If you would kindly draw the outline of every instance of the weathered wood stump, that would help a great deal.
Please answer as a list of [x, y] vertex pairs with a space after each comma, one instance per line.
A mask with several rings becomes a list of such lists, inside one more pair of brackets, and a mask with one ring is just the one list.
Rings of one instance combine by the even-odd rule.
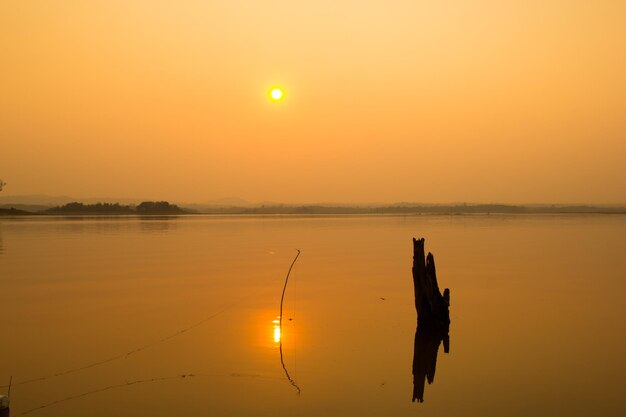
[[443, 293], [440, 292], [436, 275], [434, 257], [430, 251], [425, 258], [424, 243], [424, 238], [418, 239], [413, 238], [414, 251], [412, 272], [414, 285], [415, 299], [415, 305], [418, 317], [418, 322], [422, 324], [447, 326], [450, 322], [449, 310], [450, 300], [450, 291], [446, 288]]

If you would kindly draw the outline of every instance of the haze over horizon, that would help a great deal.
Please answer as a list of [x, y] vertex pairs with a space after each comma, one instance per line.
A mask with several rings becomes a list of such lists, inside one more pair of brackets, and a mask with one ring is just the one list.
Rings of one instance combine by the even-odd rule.
[[[626, 173], [626, 2], [571, 0], [500, 2], [494, 0], [429, 2], [343, 1], [292, 2], [284, 1], [93, 1], [85, 2], [55, 1], [7, 1], [0, 3], [0, 90], [0, 178], [9, 183], [0, 196], [39, 194], [71, 196], [78, 199], [113, 196], [199, 203], [234, 196], [251, 202], [272, 201], [283, 203], [337, 202], [346, 203], [398, 202], [553, 203], [625, 204]], [[284, 88], [285, 98], [273, 103], [266, 93], [276, 84]]]

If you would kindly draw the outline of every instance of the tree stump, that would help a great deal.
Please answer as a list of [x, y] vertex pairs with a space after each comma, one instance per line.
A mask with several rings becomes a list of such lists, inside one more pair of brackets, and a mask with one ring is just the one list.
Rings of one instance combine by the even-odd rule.
[[443, 293], [440, 292], [436, 275], [434, 257], [430, 251], [425, 258], [424, 242], [424, 238], [418, 239], [413, 238], [414, 251], [412, 272], [413, 276], [415, 299], [415, 305], [418, 317], [418, 323], [426, 325], [436, 325], [447, 326], [450, 322], [449, 312], [450, 298], [450, 291], [446, 288]]

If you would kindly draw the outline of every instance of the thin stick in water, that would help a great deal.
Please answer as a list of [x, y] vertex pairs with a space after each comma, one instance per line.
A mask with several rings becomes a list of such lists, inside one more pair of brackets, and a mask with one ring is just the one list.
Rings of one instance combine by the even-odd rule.
[[291, 264], [287, 274], [282, 292], [280, 303], [279, 327], [282, 329], [283, 307], [283, 305], [285, 293], [287, 286], [289, 277], [292, 269], [300, 254], [300, 250], [298, 248], [297, 250], [297, 254]]

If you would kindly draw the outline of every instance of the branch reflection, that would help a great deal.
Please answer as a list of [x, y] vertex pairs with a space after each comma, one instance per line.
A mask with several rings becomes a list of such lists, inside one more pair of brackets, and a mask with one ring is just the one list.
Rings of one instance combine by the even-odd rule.
[[301, 389], [290, 375], [285, 364], [283, 354], [283, 346], [281, 334], [282, 330], [282, 324], [279, 315], [273, 322], [273, 333], [274, 343], [279, 345], [279, 349], [280, 359], [281, 365], [287, 379], [292, 386], [297, 390], [297, 394], [300, 395]]

